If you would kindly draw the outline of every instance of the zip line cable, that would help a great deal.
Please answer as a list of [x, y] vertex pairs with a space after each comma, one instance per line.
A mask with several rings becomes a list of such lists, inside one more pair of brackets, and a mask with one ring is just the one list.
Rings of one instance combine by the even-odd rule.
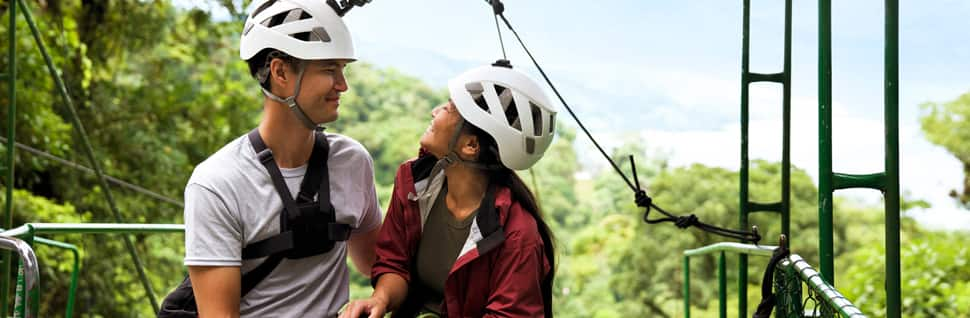
[[[504, 15], [504, 4], [499, 0], [486, 0], [492, 7], [496, 19], [500, 18], [515, 37], [547, 83], [572, 117], [594, 145], [635, 194], [635, 201], [638, 206], [646, 209], [642, 220], [649, 224], [654, 224], [664, 222], [670, 222], [683, 229], [693, 226], [710, 233], [735, 239], [757, 243], [761, 238], [755, 226], [751, 231], [742, 231], [723, 228], [701, 222], [694, 214], [683, 216], [676, 216], [664, 210], [652, 202], [652, 199], [640, 187], [637, 179], [633, 157], [630, 156], [631, 167], [636, 185], [629, 180], [616, 163], [603, 149], [574, 112], [559, 92], [527, 47], [522, 39]], [[647, 219], [652, 209], [656, 210], [667, 217], [658, 219]]]
[[[137, 185], [125, 181], [105, 174], [105, 178], [110, 182], [114, 184], [148, 196], [164, 202], [170, 203], [184, 209], [183, 203], [175, 199], [171, 198]], [[90, 174], [95, 174], [94, 170], [85, 166], [56, 156], [45, 151], [28, 146], [18, 142], [15, 142], [17, 148], [58, 163]], [[0, 136], [0, 143], [6, 143], [6, 137]]]
[[500, 25], [498, 19], [498, 15], [494, 15], [496, 27], [496, 29], [501, 47], [504, 60], [508, 60], [505, 47], [504, 45], [504, 41], [502, 37], [502, 34], [500, 29]]

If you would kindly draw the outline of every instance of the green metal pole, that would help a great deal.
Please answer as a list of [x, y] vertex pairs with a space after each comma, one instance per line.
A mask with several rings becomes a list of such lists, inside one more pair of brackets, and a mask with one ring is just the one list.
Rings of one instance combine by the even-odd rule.
[[[741, 152], [739, 208], [739, 228], [746, 230], [749, 226], [748, 222], [749, 182], [749, 148], [748, 144], [749, 122], [749, 86], [750, 32], [750, 0], [743, 0], [742, 53], [742, 76], [741, 99]], [[748, 260], [747, 255], [741, 254], [738, 258], [738, 309], [740, 318], [746, 316], [747, 302], [747, 274]]]
[[75, 245], [38, 237], [34, 240], [39, 243], [55, 247], [67, 249], [72, 252], [74, 261], [72, 271], [65, 317], [68, 318], [72, 317], [73, 313], [73, 309], [76, 297], [77, 286], [79, 275], [79, 253], [78, 249]]
[[782, 207], [781, 211], [782, 225], [782, 233], [787, 238], [786, 242], [791, 241], [790, 224], [790, 193], [791, 139], [791, 56], [792, 34], [792, 0], [786, 0], [785, 17], [784, 69], [783, 98], [783, 143], [782, 166]]
[[[123, 219], [118, 209], [99, 162], [95, 158], [93, 148], [88, 140], [86, 131], [78, 116], [66, 87], [56, 70], [51, 59], [44, 46], [39, 32], [23, 0], [17, 0], [24, 12], [24, 17], [43, 56], [48, 69], [58, 88], [59, 93], [65, 101], [65, 105], [71, 116], [72, 123], [81, 139], [86, 157], [97, 174], [97, 178], [116, 222], [123, 223]], [[151, 285], [131, 238], [125, 234], [123, 237], [126, 248], [133, 261], [149, 302], [154, 312], [158, 312], [159, 307]]]
[[727, 311], [726, 280], [726, 271], [725, 256], [725, 252], [719, 252], [718, 265], [718, 272], [719, 294], [719, 313], [721, 318], [727, 318]]
[[684, 255], [684, 285], [683, 289], [684, 299], [684, 306], [685, 318], [690, 318], [690, 265], [689, 256]]
[[887, 304], [887, 317], [896, 318], [901, 316], [900, 231], [899, 215], [900, 211], [899, 182], [898, 101], [899, 88], [898, 67], [898, 0], [886, 0], [885, 23], [885, 116], [886, 149], [885, 164], [886, 181], [884, 194], [885, 198], [886, 282]]
[[[16, 21], [17, 13], [15, 4], [10, 3], [8, 10], [9, 18], [8, 57], [8, 69], [5, 75], [8, 85], [9, 104], [8, 104], [6, 160], [4, 164], [6, 171], [6, 186], [5, 217], [3, 223], [4, 228], [8, 229], [13, 227], [13, 215], [12, 208], [13, 204], [15, 139], [16, 107], [16, 80], [17, 76], [16, 43]], [[9, 280], [13, 259], [11, 251], [2, 251], [0, 259], [2, 263], [2, 269], [0, 281], [0, 314], [8, 312], [8, 292], [10, 287]]]
[[819, 205], [819, 252], [821, 273], [823, 280], [834, 286], [834, 265], [832, 212], [833, 208], [832, 165], [832, 137], [831, 52], [831, 0], [819, 0], [819, 68], [818, 72], [819, 106]]

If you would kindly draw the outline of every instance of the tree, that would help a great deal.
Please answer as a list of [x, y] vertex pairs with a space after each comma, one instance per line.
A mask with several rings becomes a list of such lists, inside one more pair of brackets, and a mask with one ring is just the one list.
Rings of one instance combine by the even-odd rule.
[[961, 193], [956, 190], [951, 191], [950, 195], [958, 200], [966, 207], [970, 209], [970, 91], [951, 101], [941, 104], [929, 102], [922, 104], [921, 107], [924, 113], [921, 117], [922, 129], [930, 141], [945, 148], [963, 164], [964, 178], [964, 185]]

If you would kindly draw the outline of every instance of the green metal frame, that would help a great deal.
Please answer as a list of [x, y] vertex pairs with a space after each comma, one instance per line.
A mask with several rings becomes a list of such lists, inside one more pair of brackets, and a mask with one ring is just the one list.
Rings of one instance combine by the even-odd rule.
[[[184, 233], [184, 225], [178, 224], [131, 224], [97, 223], [29, 223], [7, 231], [0, 232], [0, 236], [20, 238], [29, 243], [35, 241], [43, 244], [70, 249], [74, 254], [74, 264], [71, 279], [66, 317], [72, 317], [73, 309], [79, 275], [79, 254], [75, 245], [35, 237], [40, 234], [120, 234], [124, 235], [146, 233]], [[37, 311], [39, 302], [40, 287], [35, 294], [28, 298], [36, 301], [30, 304], [32, 313]], [[20, 313], [21, 318], [24, 313]]]
[[[684, 307], [685, 317], [690, 318], [690, 277], [689, 273], [690, 263], [690, 257], [712, 254], [718, 253], [718, 269], [719, 309], [720, 317], [727, 317], [726, 274], [726, 258], [725, 254], [729, 252], [745, 256], [748, 255], [765, 256], [770, 257], [776, 247], [772, 246], [762, 246], [730, 242], [722, 242], [703, 247], [684, 251]], [[739, 297], [743, 297], [747, 294], [739, 294]]]
[[896, 318], [901, 316], [900, 261], [899, 241], [900, 237], [899, 218], [900, 211], [899, 182], [898, 103], [898, 0], [885, 0], [885, 7], [884, 91], [885, 167], [883, 172], [863, 175], [842, 174], [833, 172], [832, 129], [832, 87], [831, 0], [819, 0], [819, 7], [819, 199], [819, 241], [821, 276], [828, 284], [835, 285], [833, 235], [833, 192], [840, 189], [857, 188], [868, 188], [883, 191], [885, 202], [886, 277], [887, 309], [887, 317]]
[[[782, 72], [769, 74], [751, 73], [750, 68], [750, 0], [743, 0], [742, 42], [741, 105], [741, 135], [740, 196], [739, 223], [741, 230], [749, 227], [749, 214], [759, 212], [773, 212], [781, 214], [781, 233], [791, 239], [790, 226], [790, 191], [791, 107], [791, 66], [792, 0], [785, 0], [784, 29], [784, 59]], [[749, 190], [749, 149], [748, 145], [749, 119], [749, 88], [751, 84], [759, 82], [771, 82], [780, 84], [783, 91], [783, 98], [782, 105], [783, 109], [782, 156], [780, 201], [773, 203], [758, 203], [750, 201]], [[740, 317], [747, 316], [747, 301], [748, 259], [746, 254], [740, 254], [738, 261], [738, 311]]]

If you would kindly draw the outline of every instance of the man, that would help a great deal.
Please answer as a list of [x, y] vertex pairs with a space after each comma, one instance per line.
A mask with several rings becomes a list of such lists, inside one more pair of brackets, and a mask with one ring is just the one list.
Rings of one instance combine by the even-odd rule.
[[[381, 218], [373, 181], [372, 158], [356, 140], [337, 134], [326, 134], [329, 150], [326, 169], [329, 173], [330, 201], [334, 207], [336, 223], [348, 224], [351, 233], [347, 241], [337, 241], [328, 252], [303, 258], [283, 258], [269, 274], [244, 295], [241, 276], [258, 267], [269, 258], [243, 259], [243, 247], [280, 234], [280, 215], [285, 205], [270, 175], [254, 149], [254, 144], [247, 135], [235, 139], [197, 166], [185, 189], [186, 256], [184, 262], [187, 266], [201, 317], [332, 317], [347, 302], [349, 279], [346, 258], [348, 253], [358, 271], [368, 275], [375, 260], [374, 249]], [[262, 86], [264, 115], [258, 127], [259, 136], [271, 153], [290, 194], [295, 197], [308, 170], [308, 163], [314, 148], [317, 125], [336, 121], [341, 94], [348, 89], [342, 69], [355, 59], [349, 31], [334, 9], [321, 0], [264, 0], [253, 4], [243, 30], [240, 45], [240, 57], [248, 62], [252, 74]]]

